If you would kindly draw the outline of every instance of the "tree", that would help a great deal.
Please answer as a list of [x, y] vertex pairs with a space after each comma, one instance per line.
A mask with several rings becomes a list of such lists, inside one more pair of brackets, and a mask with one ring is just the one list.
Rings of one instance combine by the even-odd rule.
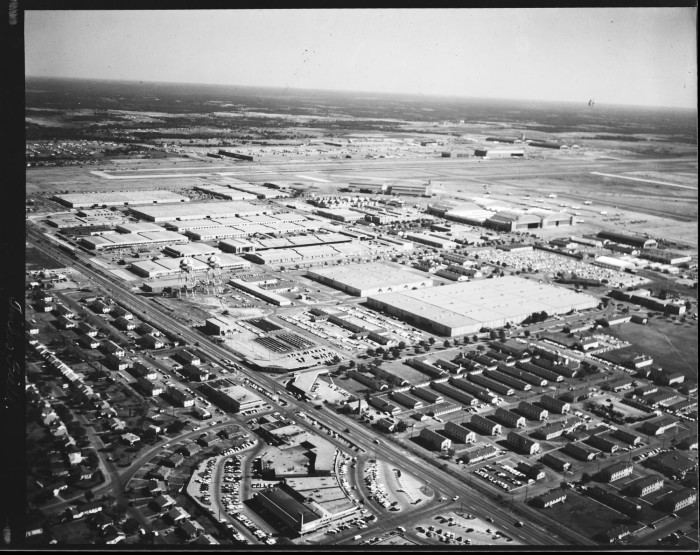
[[376, 353], [375, 349], [372, 348], [368, 348], [366, 352], [367, 355], [371, 357], [373, 357], [377, 354]]
[[435, 338], [431, 336], [428, 341], [431, 344], [429, 345], [434, 345], [436, 341]]
[[349, 368], [354, 368], [356, 364], [354, 360], [350, 360], [348, 363]]
[[124, 532], [128, 535], [135, 534], [139, 527], [139, 523], [135, 518], [130, 517], [124, 523], [122, 527]]
[[402, 350], [406, 348], [407, 346], [406, 342], [404, 341], [400, 341], [397, 346], [399, 350]]
[[468, 343], [469, 345], [470, 340], [468, 336], [465, 336], [463, 339], [463, 344], [467, 345]]
[[449, 340], [445, 340], [443, 344], [443, 345], [445, 349], [449, 348], [451, 344], [450, 344]]

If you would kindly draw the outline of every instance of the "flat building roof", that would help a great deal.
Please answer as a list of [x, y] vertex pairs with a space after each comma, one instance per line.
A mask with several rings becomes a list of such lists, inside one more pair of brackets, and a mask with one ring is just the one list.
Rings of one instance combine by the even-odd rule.
[[307, 271], [309, 276], [316, 279], [323, 278], [332, 280], [340, 285], [361, 291], [379, 289], [389, 290], [409, 287], [422, 283], [432, 285], [432, 280], [417, 274], [380, 262], [373, 263], [344, 265], [328, 268], [322, 268]]
[[579, 310], [596, 307], [599, 301], [591, 296], [573, 292], [567, 289], [513, 276], [507, 276], [488, 280], [458, 283], [444, 286], [371, 296], [368, 303], [375, 308], [388, 309], [405, 317], [413, 317], [426, 322], [433, 323], [434, 327], [451, 331], [450, 335], [458, 335], [462, 333], [472, 333], [473, 327], [499, 327], [507, 322], [523, 320], [534, 312], [544, 311], [550, 314], [566, 313], [573, 309]]

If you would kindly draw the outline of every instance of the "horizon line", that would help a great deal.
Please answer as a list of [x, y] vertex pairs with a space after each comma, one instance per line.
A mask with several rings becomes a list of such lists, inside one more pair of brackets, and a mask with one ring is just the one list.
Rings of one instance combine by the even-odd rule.
[[[322, 88], [296, 87], [277, 85], [260, 85], [224, 83], [191, 82], [181, 81], [155, 81], [132, 78], [81, 77], [73, 76], [43, 75], [25, 75], [25, 79], [56, 79], [90, 81], [98, 81], [128, 83], [140, 83], [178, 85], [191, 85], [269, 89], [274, 90], [310, 91], [340, 93], [387, 95], [387, 96], [396, 95], [431, 98], [442, 98], [458, 100], [484, 100], [514, 102], [558, 103], [575, 105], [580, 101], [570, 100], [499, 97], [488, 97], [462, 96], [451, 94], [390, 91], [380, 91]], [[679, 106], [640, 104], [627, 104], [608, 102], [601, 102], [594, 100], [596, 106], [608, 106], [634, 108], [641, 108], [697, 111], [698, 106]], [[590, 99], [579, 102], [587, 103]]]

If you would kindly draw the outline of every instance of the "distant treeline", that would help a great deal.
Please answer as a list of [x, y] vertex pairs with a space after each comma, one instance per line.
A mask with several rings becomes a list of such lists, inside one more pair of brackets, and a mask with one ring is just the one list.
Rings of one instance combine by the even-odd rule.
[[643, 142], [649, 140], [646, 138], [642, 138], [629, 135], [597, 135], [593, 137], [593, 139], [602, 140], [610, 140], [632, 142]]

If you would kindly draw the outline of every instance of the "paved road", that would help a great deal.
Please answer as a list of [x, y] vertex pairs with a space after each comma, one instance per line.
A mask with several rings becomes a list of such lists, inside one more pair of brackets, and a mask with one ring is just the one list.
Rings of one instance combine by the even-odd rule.
[[[465, 502], [469, 501], [474, 513], [492, 516], [503, 531], [527, 545], [547, 545], [566, 544], [595, 545], [592, 541], [577, 534], [566, 533], [564, 538], [556, 537], [550, 530], [546, 530], [534, 523], [526, 528], [515, 528], [513, 515], [508, 513], [494, 501], [475, 491], [465, 483], [461, 483], [447, 473], [416, 457], [408, 456], [404, 450], [386, 443], [377, 446], [373, 445], [374, 434], [359, 424], [328, 411], [323, 411], [323, 420], [332, 424], [338, 431], [350, 426], [353, 432], [352, 440], [368, 452], [374, 451], [377, 455], [400, 468], [425, 478], [431, 485], [443, 493], [459, 494]], [[93, 279], [97, 284], [110, 291], [115, 301], [160, 327], [173, 330], [191, 344], [200, 342], [199, 350], [213, 359], [234, 358], [229, 351], [208, 341], [189, 328], [181, 324], [168, 315], [162, 314], [155, 304], [141, 298], [124, 289], [110, 277], [106, 277], [91, 268], [81, 268], [82, 272]], [[265, 375], [256, 373], [242, 366], [244, 374], [253, 382], [271, 391], [280, 387], [275, 380]], [[80, 254], [77, 262], [49, 243], [48, 248], [53, 256], [71, 267], [83, 258]], [[29, 228], [28, 237], [38, 248], [46, 250], [48, 241]], [[307, 405], [290, 398], [291, 407], [307, 410]], [[128, 478], [139, 468], [136, 461], [125, 474]], [[331, 441], [337, 445], [343, 446], [336, 441]], [[145, 454], [139, 459], [145, 459]]]

